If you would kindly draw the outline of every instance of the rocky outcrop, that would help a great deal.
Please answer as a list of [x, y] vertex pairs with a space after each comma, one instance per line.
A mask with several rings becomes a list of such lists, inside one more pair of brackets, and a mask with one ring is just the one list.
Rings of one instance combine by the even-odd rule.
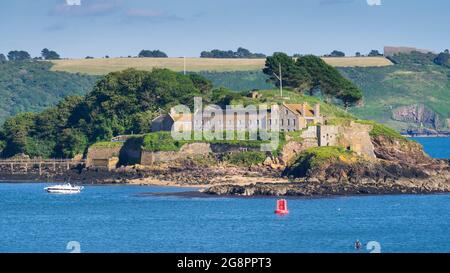
[[416, 104], [414, 105], [404, 106], [397, 108], [393, 110], [393, 119], [399, 121], [413, 123], [420, 126], [423, 125], [427, 127], [436, 129], [440, 127], [440, 122], [439, 115], [433, 111], [422, 104]]
[[250, 185], [223, 185], [213, 186], [203, 192], [215, 195], [234, 195], [251, 196], [255, 195], [286, 196], [314, 196], [337, 195], [374, 194], [407, 194], [446, 193], [450, 192], [450, 160], [438, 160], [432, 159], [425, 154], [421, 146], [415, 142], [383, 136], [377, 136], [372, 138], [374, 149], [377, 159], [373, 160], [366, 157], [356, 155], [355, 153], [344, 156], [331, 157], [319, 164], [313, 164], [303, 157], [295, 164], [286, 168], [284, 175], [288, 176], [295, 182], [283, 184], [258, 183]]
[[204, 193], [215, 195], [262, 196], [305, 196], [309, 197], [318, 196], [358, 195], [393, 194], [422, 194], [445, 193], [450, 192], [450, 176], [448, 175], [437, 176], [430, 180], [410, 179], [412, 180], [405, 179], [394, 181], [385, 181], [361, 180], [356, 183], [344, 182], [340, 183], [324, 182], [302, 182], [281, 184], [259, 183], [245, 186], [233, 185], [219, 185], [203, 190]]
[[434, 160], [424, 153], [422, 146], [416, 142], [399, 139], [391, 138], [380, 135], [372, 138], [373, 145], [374, 143], [376, 158], [394, 162], [401, 162], [409, 164], [417, 165], [434, 163]]

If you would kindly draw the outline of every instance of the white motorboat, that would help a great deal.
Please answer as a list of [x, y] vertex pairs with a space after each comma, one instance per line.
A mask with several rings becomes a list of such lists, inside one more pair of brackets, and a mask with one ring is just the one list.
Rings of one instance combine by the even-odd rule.
[[69, 183], [63, 185], [59, 185], [48, 187], [47, 186], [44, 190], [49, 193], [62, 194], [77, 194], [81, 192], [84, 188], [85, 187], [79, 186], [75, 186]]

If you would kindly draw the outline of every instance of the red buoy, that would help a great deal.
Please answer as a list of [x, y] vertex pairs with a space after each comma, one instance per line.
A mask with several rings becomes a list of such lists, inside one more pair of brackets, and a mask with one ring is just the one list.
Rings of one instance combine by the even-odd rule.
[[289, 211], [287, 207], [287, 200], [283, 199], [279, 199], [281, 200], [277, 200], [277, 208], [275, 212], [276, 214], [281, 215], [285, 215], [289, 214]]

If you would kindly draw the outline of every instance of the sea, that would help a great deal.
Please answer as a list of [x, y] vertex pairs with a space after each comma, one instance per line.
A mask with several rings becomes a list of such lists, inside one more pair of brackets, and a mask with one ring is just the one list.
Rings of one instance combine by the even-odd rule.
[[[189, 194], [193, 189], [161, 187], [123, 186], [86, 186], [84, 191], [77, 195], [49, 195], [42, 190], [51, 183], [14, 183], [2, 182], [0, 186], [0, 253], [68, 253], [72, 252], [91, 253], [218, 253], [386, 253], [450, 253], [450, 194], [428, 195], [404, 195], [356, 196], [317, 198], [288, 198], [289, 215], [279, 216], [274, 213], [277, 198], [204, 197]], [[434, 157], [450, 158], [450, 138], [414, 139], [423, 144], [427, 152]], [[354, 244], [357, 239], [364, 245], [360, 250], [355, 250]]]

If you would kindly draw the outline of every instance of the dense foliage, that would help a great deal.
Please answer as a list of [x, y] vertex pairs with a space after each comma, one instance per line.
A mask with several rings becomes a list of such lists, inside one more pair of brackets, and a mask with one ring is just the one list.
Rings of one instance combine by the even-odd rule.
[[259, 53], [253, 53], [251, 52], [247, 49], [241, 47], [239, 48], [238, 48], [236, 52], [235, 52], [231, 50], [226, 51], [215, 49], [211, 51], [205, 51], [201, 52], [201, 58], [247, 58], [251, 59], [266, 58], [265, 54]]
[[332, 51], [329, 55], [325, 55], [328, 57], [344, 57], [346, 56], [344, 52], [336, 50]]
[[24, 51], [20, 51], [14, 50], [16, 51], [10, 51], [8, 54], [8, 59], [11, 61], [19, 61], [30, 60], [31, 58], [30, 54], [28, 52]]
[[147, 133], [150, 128], [151, 121], [158, 113], [168, 111], [171, 107], [179, 104], [192, 105], [194, 96], [202, 96], [206, 102], [219, 102], [240, 95], [224, 89], [212, 90], [212, 84], [198, 75], [184, 75], [164, 69], [156, 69], [151, 72], [129, 70], [109, 74], [97, 82], [93, 90], [84, 97], [76, 96], [67, 97], [55, 107], [50, 108], [39, 114], [22, 113], [6, 121], [0, 133], [0, 147], [3, 147], [2, 156], [9, 157], [22, 153], [32, 156], [55, 157], [72, 157], [76, 154], [85, 152], [88, 145], [101, 141], [109, 141], [114, 135]]
[[450, 54], [448, 50], [446, 50], [438, 55], [434, 60], [434, 61], [436, 64], [450, 68]]
[[45, 48], [41, 51], [41, 55], [43, 59], [48, 60], [56, 60], [60, 59], [60, 55], [56, 52], [52, 50], [50, 50], [46, 48]]
[[283, 86], [292, 88], [302, 93], [308, 91], [311, 95], [319, 90], [323, 96], [329, 99], [334, 98], [338, 99], [343, 102], [344, 106], [348, 107], [358, 102], [362, 99], [362, 91], [350, 81], [343, 77], [338, 70], [324, 62], [321, 58], [311, 55], [300, 57], [295, 59], [284, 53], [276, 53], [272, 56], [267, 58], [265, 67], [263, 72], [270, 77], [270, 80], [279, 86], [280, 67]]
[[83, 95], [92, 87], [98, 78], [93, 76], [50, 71], [51, 63], [42, 61], [9, 61], [0, 63], [0, 124], [3, 124], [4, 120], [9, 117], [21, 112], [37, 112], [42, 110], [57, 103], [63, 98], [70, 95]]
[[143, 58], [168, 58], [168, 55], [165, 53], [159, 50], [143, 50], [139, 53], [138, 57]]

